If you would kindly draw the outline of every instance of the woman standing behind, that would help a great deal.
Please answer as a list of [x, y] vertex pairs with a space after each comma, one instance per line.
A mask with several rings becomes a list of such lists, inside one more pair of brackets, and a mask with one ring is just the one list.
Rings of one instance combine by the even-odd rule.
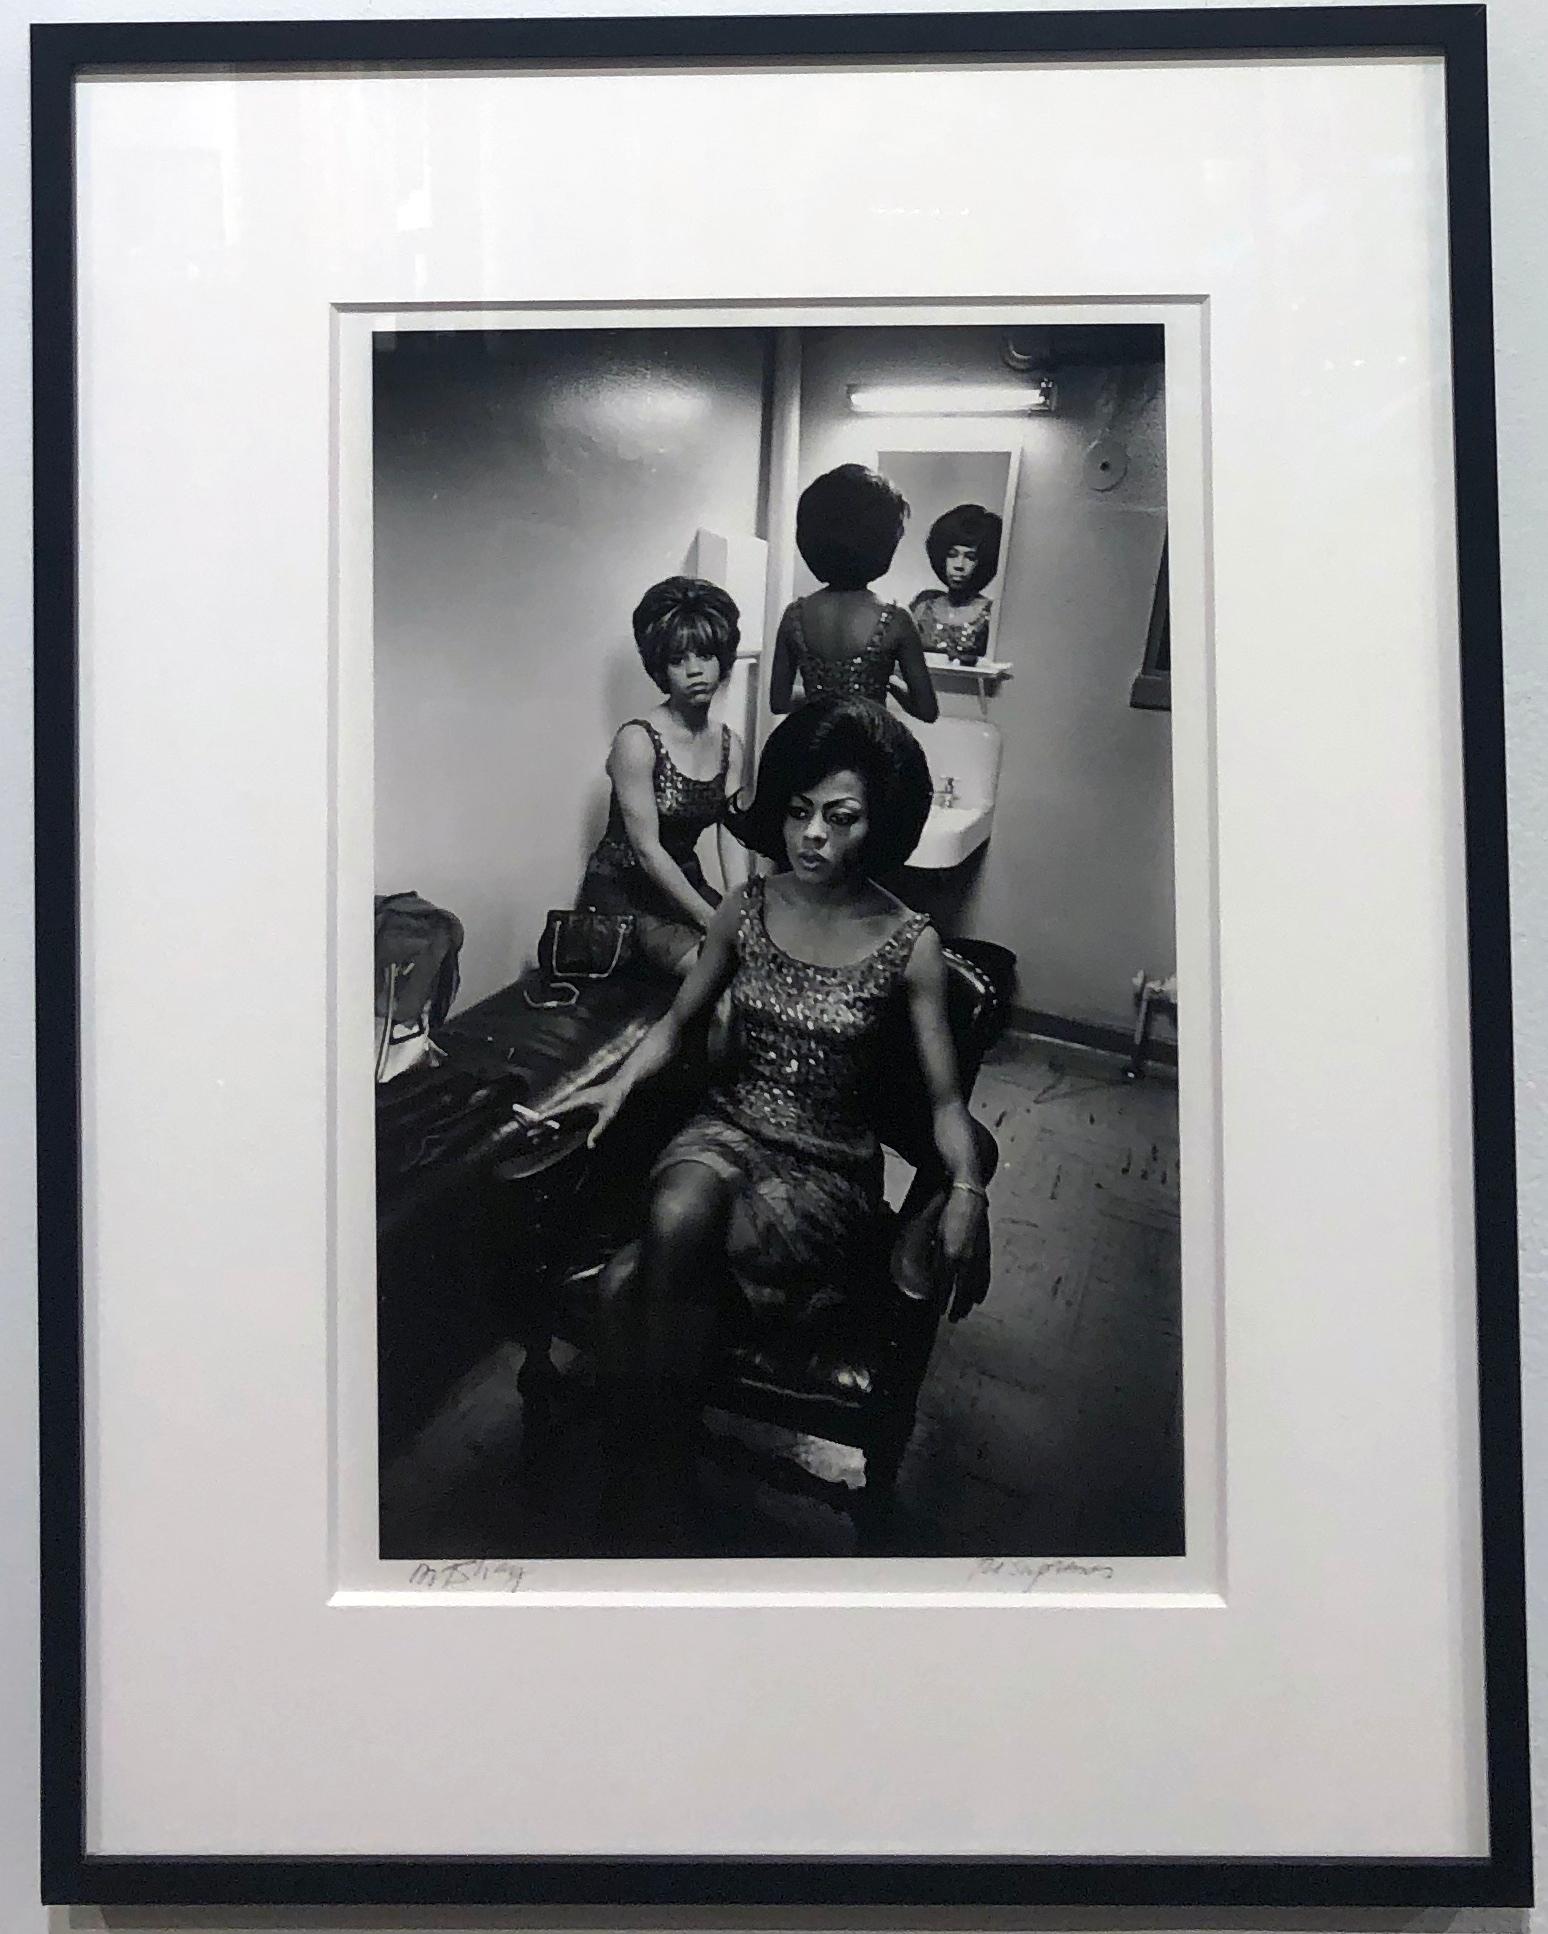
[[858, 695], [883, 703], [889, 694], [923, 723], [936, 720], [939, 708], [914, 620], [900, 606], [882, 603], [868, 586], [889, 569], [903, 533], [909, 505], [883, 476], [858, 464], [844, 464], [816, 478], [797, 500], [796, 549], [823, 588], [788, 605], [776, 633], [769, 702], [775, 714], [791, 710], [797, 674], [805, 697]]
[[738, 607], [724, 590], [704, 580], [674, 576], [649, 588], [633, 613], [633, 631], [644, 669], [665, 695], [662, 703], [618, 729], [606, 763], [612, 789], [606, 830], [587, 863], [578, 904], [593, 911], [634, 915], [642, 954], [661, 970], [681, 976], [688, 971], [720, 900], [704, 876], [696, 848], [710, 826], [721, 827], [720, 858], [728, 886], [738, 885], [748, 872], [745, 850], [723, 833], [724, 813], [740, 782], [743, 753], [737, 734], [710, 721], [709, 707], [734, 662], [740, 633]]

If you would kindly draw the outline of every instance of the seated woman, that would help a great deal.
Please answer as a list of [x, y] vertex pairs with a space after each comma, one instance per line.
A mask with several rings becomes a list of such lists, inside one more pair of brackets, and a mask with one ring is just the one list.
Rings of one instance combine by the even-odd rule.
[[943, 652], [955, 662], [969, 663], [984, 657], [987, 648], [992, 602], [982, 591], [998, 571], [1003, 525], [1000, 517], [978, 504], [961, 504], [947, 511], [933, 524], [926, 540], [927, 555], [945, 591], [928, 588], [917, 594], [910, 607], [925, 650]]
[[[707, 829], [722, 825], [727, 802], [740, 785], [743, 746], [734, 731], [709, 722], [710, 703], [734, 663], [739, 636], [738, 608], [726, 591], [704, 580], [674, 576], [649, 588], [632, 615], [635, 640], [646, 671], [665, 694], [664, 702], [618, 729], [606, 764], [612, 791], [606, 828], [586, 867], [577, 903], [588, 910], [634, 915], [642, 955], [653, 965], [678, 977], [688, 972], [720, 898], [706, 881], [696, 850]], [[747, 873], [746, 853], [732, 840], [721, 839], [722, 870], [728, 884], [739, 882]]]
[[720, 1297], [735, 1292], [756, 1309], [798, 1320], [816, 1315], [831, 1283], [845, 1279], [881, 1205], [882, 1158], [868, 1107], [886, 1010], [895, 996], [905, 999], [950, 1189], [937, 1236], [942, 1266], [955, 1273], [973, 1252], [987, 1207], [971, 1124], [961, 1095], [945, 1007], [946, 963], [934, 928], [873, 880], [906, 860], [930, 810], [931, 781], [922, 751], [905, 726], [872, 701], [850, 698], [811, 701], [778, 726], [764, 749], [750, 806], [729, 816], [734, 831], [780, 870], [749, 881], [719, 908], [674, 1004], [615, 1075], [571, 1104], [597, 1110], [590, 1141], [602, 1136], [633, 1088], [670, 1064], [728, 987], [732, 1013], [731, 1046], [707, 1101], [656, 1160], [644, 1237], [615, 1258], [605, 1284], [598, 1370], [612, 1391], [621, 1444], [637, 1472], [653, 1472], [656, 1498], [684, 1500]]
[[797, 675], [805, 698], [852, 694], [884, 702], [889, 695], [920, 721], [935, 721], [939, 708], [914, 622], [900, 606], [882, 602], [868, 587], [888, 570], [903, 534], [909, 505], [886, 477], [852, 462], [820, 475], [800, 494], [796, 518], [796, 549], [822, 587], [785, 608], [776, 635], [770, 685], [770, 708], [778, 714], [791, 710]]

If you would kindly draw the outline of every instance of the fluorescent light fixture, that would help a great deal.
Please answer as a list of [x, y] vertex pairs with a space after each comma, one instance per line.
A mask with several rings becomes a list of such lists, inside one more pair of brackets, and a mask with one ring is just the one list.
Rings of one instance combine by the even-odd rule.
[[850, 385], [848, 392], [849, 406], [858, 413], [896, 416], [985, 415], [1047, 413], [1055, 407], [1055, 392], [1052, 377], [1042, 376], [1023, 382]]

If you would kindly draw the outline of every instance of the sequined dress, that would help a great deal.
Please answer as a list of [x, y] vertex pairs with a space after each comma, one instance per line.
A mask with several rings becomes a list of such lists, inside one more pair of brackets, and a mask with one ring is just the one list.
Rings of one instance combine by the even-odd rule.
[[[702, 937], [677, 904], [646, 873], [630, 840], [615, 787], [604, 832], [587, 863], [577, 905], [595, 911], [635, 914], [643, 953], [654, 963], [671, 970]], [[718, 898], [704, 876], [696, 851], [700, 838], [724, 814], [731, 745], [729, 729], [722, 727], [721, 761], [716, 775], [704, 780], [688, 777], [676, 766], [657, 728], [647, 719], [636, 719], [654, 745], [653, 785], [661, 844], [696, 890], [713, 906]]]
[[868, 1112], [886, 1009], [900, 989], [916, 940], [929, 918], [912, 912], [882, 944], [852, 966], [819, 967], [784, 952], [770, 936], [765, 916], [765, 882], [756, 876], [747, 886], [737, 936], [737, 965], [731, 985], [731, 1046], [721, 1078], [700, 1111], [670, 1142], [655, 1166], [657, 1175], [679, 1162], [700, 1162], [733, 1186], [727, 1248], [732, 1275], [749, 1304], [788, 1309], [797, 1298], [809, 1305], [827, 1295], [880, 1202], [882, 1153]]
[[987, 648], [992, 601], [982, 599], [982, 609], [976, 617], [964, 619], [953, 617], [953, 608], [946, 593], [927, 589], [917, 596], [909, 610], [918, 627], [925, 650], [943, 653], [960, 662], [971, 662], [983, 657]]
[[842, 656], [825, 656], [814, 651], [805, 636], [803, 600], [797, 598], [789, 608], [791, 644], [805, 697], [861, 695], [882, 704], [886, 700], [897, 655], [894, 622], [901, 613], [897, 605], [883, 604], [872, 632], [860, 649]]

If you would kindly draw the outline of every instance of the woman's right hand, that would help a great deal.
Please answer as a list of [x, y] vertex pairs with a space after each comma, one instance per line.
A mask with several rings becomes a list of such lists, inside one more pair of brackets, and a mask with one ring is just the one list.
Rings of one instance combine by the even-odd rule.
[[578, 1091], [567, 1100], [561, 1112], [565, 1115], [594, 1111], [596, 1117], [587, 1135], [586, 1146], [593, 1149], [619, 1112], [632, 1084], [624, 1084], [615, 1079], [601, 1082]]

